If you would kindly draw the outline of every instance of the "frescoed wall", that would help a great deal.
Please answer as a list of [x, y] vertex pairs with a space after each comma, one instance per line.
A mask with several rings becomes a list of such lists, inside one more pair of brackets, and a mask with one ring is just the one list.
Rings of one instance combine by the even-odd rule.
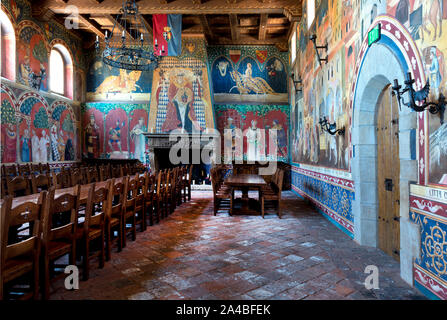
[[207, 58], [204, 40], [200, 38], [187, 38], [182, 43], [182, 54], [178, 57], [163, 57], [159, 63], [159, 67], [154, 70], [153, 77], [149, 119], [149, 128], [150, 132], [161, 133], [168, 133], [176, 129], [182, 129], [186, 132], [195, 133], [203, 132], [207, 128], [214, 128], [214, 118], [207, 64]]
[[65, 101], [52, 99], [52, 97], [9, 86], [1, 83], [1, 163], [8, 163], [16, 162], [23, 163], [34, 162], [38, 163], [55, 162], [80, 161], [79, 128], [80, 122], [75, 114], [72, 106]]
[[[390, 67], [396, 69], [396, 74], [411, 71], [416, 79], [415, 88], [420, 90], [428, 80], [430, 84], [429, 101], [437, 101], [440, 94], [447, 95], [447, 74], [445, 58], [447, 51], [447, 44], [443, 32], [447, 27], [447, 2], [443, 0], [420, 1], [416, 0], [373, 0], [349, 1], [324, 0], [316, 1], [316, 18], [308, 31], [307, 25], [306, 0], [303, 4], [303, 18], [297, 28], [297, 54], [296, 63], [292, 68], [303, 80], [303, 91], [291, 100], [291, 153], [293, 190], [315, 203], [316, 207], [341, 229], [354, 238], [359, 231], [353, 227], [360, 225], [355, 219], [363, 213], [355, 213], [355, 208], [358, 167], [353, 168], [353, 156], [358, 156], [359, 149], [353, 147], [353, 139], [360, 140], [352, 134], [355, 108], [362, 108], [354, 98], [360, 87], [367, 84], [356, 82], [364, 73], [371, 78], [375, 74], [371, 70], [365, 71], [362, 65], [368, 55], [368, 31], [380, 21], [383, 35], [374, 46], [384, 46], [398, 58], [401, 63]], [[447, 282], [445, 266], [447, 251], [442, 249], [436, 253], [431, 250], [435, 246], [446, 247], [445, 236], [447, 219], [442, 212], [446, 199], [430, 198], [432, 194], [444, 194], [447, 186], [447, 129], [445, 120], [437, 114], [417, 113], [417, 127], [408, 139], [412, 145], [408, 150], [418, 150], [407, 157], [415, 157], [417, 182], [411, 185], [418, 189], [409, 193], [415, 198], [410, 200], [410, 222], [420, 225], [421, 255], [414, 264], [414, 284], [432, 298], [447, 299]], [[318, 121], [323, 116], [340, 128], [345, 128], [345, 136], [332, 136], [321, 130]], [[318, 64], [313, 45], [309, 38], [312, 33], [317, 35], [317, 45], [328, 44], [328, 50], [320, 50], [321, 58], [328, 58], [327, 63]], [[371, 122], [367, 119], [357, 119], [363, 125]], [[330, 198], [326, 194], [326, 190], [332, 190]], [[346, 198], [342, 190], [348, 190]], [[401, 85], [405, 79], [398, 78]], [[400, 204], [404, 208], [409, 204]], [[379, 57], [375, 57], [379, 65]], [[356, 131], [357, 135], [364, 132]]]
[[[289, 106], [285, 105], [215, 105], [217, 121], [217, 126], [222, 138], [222, 147], [224, 147], [224, 136], [225, 130], [231, 130], [232, 142], [232, 150], [234, 149], [236, 159], [251, 160], [259, 160], [263, 161], [268, 160], [281, 161], [288, 162], [288, 144], [289, 122]], [[235, 129], [240, 129], [243, 138], [243, 146], [241, 155], [240, 150], [234, 147], [236, 140]], [[269, 144], [270, 139], [269, 134], [269, 130], [276, 130], [276, 139], [277, 145], [276, 154]], [[250, 141], [253, 140], [255, 145], [260, 147], [252, 149], [253, 143]]]
[[147, 128], [149, 108], [149, 104], [133, 104], [121, 103], [117, 104], [109, 103], [92, 103], [83, 104], [81, 109], [82, 117], [82, 122], [84, 130], [82, 135], [83, 145], [83, 157], [88, 158], [131, 159], [138, 158], [141, 162], [146, 163], [146, 151], [147, 147], [145, 138], [141, 133], [148, 132]]
[[288, 102], [288, 93], [287, 82], [288, 74], [287, 53], [280, 52], [273, 46], [266, 46], [262, 47], [254, 46], [210, 46], [208, 49], [213, 86], [214, 98], [215, 103], [268, 103], [279, 104]]
[[[54, 21], [42, 22], [34, 18], [31, 13], [31, 3], [25, 0], [2, 1], [2, 10], [8, 17], [14, 27], [16, 52], [14, 61], [10, 63], [15, 70], [15, 77], [10, 77], [6, 80], [2, 79], [1, 90], [1, 162], [6, 163], [49, 162], [51, 167], [70, 165], [80, 160], [80, 111], [78, 101], [83, 99], [84, 76], [86, 64], [82, 47], [82, 39], [70, 32], [62, 25]], [[49, 58], [51, 47], [56, 44], [64, 45], [73, 58], [73, 72], [78, 76], [72, 87], [68, 85], [67, 98], [62, 98], [49, 92]], [[33, 86], [33, 75], [42, 75], [40, 86]], [[73, 102], [71, 91], [76, 93]]]

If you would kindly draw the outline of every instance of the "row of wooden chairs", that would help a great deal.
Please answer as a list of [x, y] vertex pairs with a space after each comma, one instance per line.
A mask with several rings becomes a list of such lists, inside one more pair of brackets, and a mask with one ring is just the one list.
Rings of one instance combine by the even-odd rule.
[[[2, 198], [6, 195], [17, 196], [26, 195], [44, 190], [48, 190], [51, 186], [55, 186], [57, 189], [71, 187], [80, 184], [85, 184], [95, 182], [104, 181], [111, 178], [117, 178], [122, 176], [135, 174], [139, 168], [135, 166], [120, 165], [114, 166], [109, 165], [105, 165], [86, 167], [61, 168], [58, 172], [55, 171], [51, 172], [49, 168], [41, 171], [28, 171], [24, 173], [23, 169], [19, 175], [12, 175], [13, 170], [9, 171], [9, 168], [14, 168], [15, 166], [1, 167], [4, 174], [2, 193]], [[31, 169], [32, 165], [27, 166]], [[45, 166], [39, 167], [42, 168], [47, 166]], [[20, 164], [18, 167], [22, 167]]]
[[[188, 168], [178, 167], [170, 170], [160, 171], [152, 175], [147, 172], [142, 175], [126, 176], [122, 179], [110, 178], [100, 185], [94, 182], [89, 185], [87, 202], [85, 210], [80, 211], [80, 195], [81, 185], [77, 184], [72, 191], [55, 197], [55, 186], [50, 187], [48, 191], [41, 191], [37, 204], [29, 201], [12, 208], [13, 196], [6, 196], [1, 205], [2, 233], [0, 257], [1, 266], [0, 285], [0, 300], [5, 297], [12, 298], [16, 289], [13, 287], [14, 281], [26, 274], [31, 275], [31, 292], [19, 298], [39, 298], [39, 287], [45, 300], [50, 297], [50, 281], [65, 273], [56, 273], [62, 266], [56, 264], [57, 259], [69, 254], [69, 265], [76, 265], [77, 257], [81, 257], [82, 275], [83, 280], [88, 280], [91, 261], [92, 257], [98, 257], [100, 269], [111, 257], [112, 246], [116, 241], [118, 252], [124, 249], [129, 232], [133, 241], [137, 237], [137, 226], [140, 232], [146, 230], [147, 226], [159, 221], [174, 211], [176, 206], [190, 199], [192, 166]], [[26, 223], [29, 227], [27, 231], [12, 238], [10, 233]]]

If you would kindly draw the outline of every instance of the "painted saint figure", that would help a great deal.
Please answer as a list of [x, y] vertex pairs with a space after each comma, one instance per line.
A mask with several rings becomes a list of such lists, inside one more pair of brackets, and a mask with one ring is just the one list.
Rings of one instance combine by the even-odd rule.
[[48, 147], [50, 143], [50, 140], [46, 134], [46, 130], [42, 130], [42, 136], [40, 139], [39, 143], [39, 147], [40, 161], [43, 162], [47, 162], [48, 160]]
[[144, 118], [140, 117], [137, 124], [134, 126], [130, 133], [131, 140], [135, 140], [135, 150], [134, 154], [135, 158], [140, 160], [143, 163], [145, 163], [145, 137], [142, 133], [147, 132], [147, 128], [144, 124]]
[[36, 133], [34, 129], [32, 131], [31, 144], [32, 158], [32, 162], [41, 162], [40, 155], [40, 151], [39, 138]]
[[58, 145], [58, 141], [57, 128], [56, 124], [54, 124], [51, 129], [51, 135], [50, 133], [51, 139], [51, 148], [52, 160], [55, 161], [60, 161], [60, 155]]
[[111, 150], [114, 151], [113, 145], [115, 142], [118, 146], [120, 152], [122, 153], [121, 140], [121, 129], [125, 126], [125, 122], [123, 121], [121, 125], [119, 119], [117, 119], [115, 127], [111, 127], [109, 131], [109, 141], [108, 143]]
[[260, 160], [260, 151], [261, 135], [261, 131], [257, 126], [257, 121], [252, 119], [251, 123], [251, 127], [247, 130], [246, 134], [247, 138], [247, 160], [251, 161]]
[[87, 157], [90, 158], [94, 158], [99, 157], [99, 146], [100, 140], [99, 127], [95, 122], [95, 118], [93, 114], [91, 114], [90, 117], [90, 121], [88, 125], [86, 126], [85, 131], [85, 143], [87, 151]]
[[278, 153], [283, 157], [287, 157], [287, 137], [286, 132], [283, 127], [276, 118], [273, 121], [273, 125], [271, 129], [276, 130], [277, 138], [277, 145]]
[[25, 129], [24, 132], [24, 134], [21, 139], [22, 144], [21, 151], [21, 158], [22, 162], [30, 162], [30, 140], [29, 129]]
[[14, 124], [8, 124], [3, 128], [5, 129], [1, 128], [4, 130], [3, 136], [5, 140], [4, 142], [3, 151], [3, 157], [2, 162], [15, 162], [16, 160], [16, 139], [17, 135]]

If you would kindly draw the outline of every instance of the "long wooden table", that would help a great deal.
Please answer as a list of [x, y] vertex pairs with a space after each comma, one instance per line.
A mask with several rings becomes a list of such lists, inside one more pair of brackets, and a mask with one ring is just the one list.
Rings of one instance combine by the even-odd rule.
[[[32, 202], [37, 203], [40, 193], [36, 193], [30, 195], [15, 197], [13, 199], [12, 207], [15, 207], [26, 202]], [[85, 184], [81, 185], [80, 196], [80, 203], [83, 204], [87, 203], [88, 194], [91, 184]], [[74, 187], [67, 187], [69, 188], [55, 189], [55, 198], [61, 195], [66, 193], [73, 194], [74, 190]], [[95, 182], [95, 188], [101, 188], [106, 186], [106, 181]], [[115, 178], [115, 183], [123, 181], [123, 177], [119, 178]], [[130, 177], [131, 180], [140, 175], [135, 175]], [[3, 199], [1, 199], [0, 204], [3, 204]]]
[[[262, 187], [267, 185], [267, 184], [263, 177], [259, 175], [253, 174], [241, 174], [239, 175], [232, 175], [225, 179], [225, 183], [234, 190], [242, 190], [242, 198], [238, 199], [234, 199], [233, 204], [236, 205], [240, 204], [240, 208], [237, 212], [244, 214], [260, 214], [259, 202], [254, 199], [251, 199], [247, 196], [250, 189], [258, 190], [260, 195]], [[231, 208], [233, 214], [234, 212], [233, 208]]]

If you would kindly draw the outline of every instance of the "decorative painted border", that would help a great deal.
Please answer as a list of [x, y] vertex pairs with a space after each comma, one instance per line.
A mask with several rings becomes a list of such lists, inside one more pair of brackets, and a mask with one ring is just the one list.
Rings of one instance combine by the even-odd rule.
[[444, 300], [447, 300], [447, 284], [428, 271], [420, 267], [418, 264], [414, 263], [414, 270], [413, 274], [415, 282], [423, 287], [429, 291], [437, 297]]
[[313, 177], [331, 184], [347, 189], [351, 191], [355, 191], [354, 188], [354, 181], [338, 177], [333, 176], [318, 172], [305, 169], [298, 166], [292, 165], [292, 170], [298, 173]]
[[418, 196], [410, 195], [410, 210], [414, 210], [420, 212], [422, 212], [429, 215], [438, 216], [445, 218], [447, 218], [447, 204], [419, 197]]
[[[410, 34], [406, 28], [396, 19], [389, 15], [379, 15], [370, 26], [367, 33], [379, 24], [382, 26], [381, 31], [382, 39], [378, 41], [380, 43], [384, 37], [390, 39], [399, 49], [404, 58], [407, 68], [411, 67], [411, 71], [415, 80], [415, 89], [418, 90], [425, 84], [426, 80], [422, 62], [419, 51]], [[424, 133], [427, 126], [428, 117], [426, 116], [427, 111], [418, 114], [418, 147], [417, 151], [418, 167], [418, 178], [419, 184], [425, 184], [428, 179], [428, 172], [426, 168], [428, 148], [427, 138]], [[362, 67], [364, 59], [369, 49], [368, 42], [368, 37], [365, 37], [361, 46], [354, 72], [356, 75], [352, 84], [350, 95], [350, 106], [351, 114], [354, 107], [354, 100], [357, 87], [357, 83]], [[349, 135], [350, 156], [352, 159], [353, 153], [351, 131]], [[348, 128], [352, 128], [352, 116], [349, 120]]]

